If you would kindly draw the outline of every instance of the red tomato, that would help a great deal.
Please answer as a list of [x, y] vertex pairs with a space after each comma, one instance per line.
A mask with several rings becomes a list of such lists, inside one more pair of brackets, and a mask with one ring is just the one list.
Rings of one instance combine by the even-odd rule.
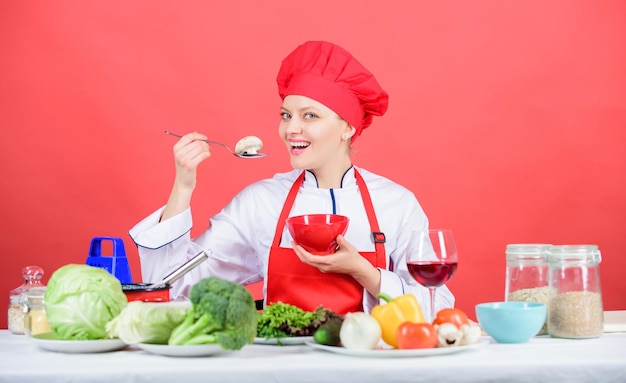
[[435, 320], [433, 322], [434, 325], [440, 325], [444, 323], [452, 323], [459, 328], [463, 325], [469, 325], [469, 320], [466, 314], [462, 310], [453, 308], [446, 308], [439, 311], [436, 316]]
[[403, 322], [398, 328], [396, 332], [396, 338], [398, 349], [417, 349], [432, 348], [437, 345], [438, 338], [436, 329], [433, 325], [426, 323], [421, 323]]

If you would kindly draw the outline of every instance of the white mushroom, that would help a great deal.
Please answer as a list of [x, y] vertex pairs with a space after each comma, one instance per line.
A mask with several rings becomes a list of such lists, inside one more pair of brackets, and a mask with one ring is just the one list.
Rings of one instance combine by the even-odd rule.
[[251, 155], [256, 154], [260, 151], [263, 146], [261, 139], [255, 136], [246, 136], [239, 140], [236, 145], [235, 150], [236, 154], [242, 154]]
[[457, 326], [451, 323], [442, 323], [436, 327], [438, 335], [438, 340], [437, 347], [446, 347], [457, 346], [461, 345], [462, 339], [464, 334]]
[[480, 338], [482, 334], [482, 329], [478, 324], [472, 323], [468, 325], [462, 325], [461, 330], [462, 334], [461, 345], [468, 345], [475, 344]]

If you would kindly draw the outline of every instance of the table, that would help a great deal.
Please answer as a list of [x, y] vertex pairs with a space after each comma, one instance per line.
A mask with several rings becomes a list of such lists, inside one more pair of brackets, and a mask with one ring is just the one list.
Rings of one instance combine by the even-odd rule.
[[378, 382], [502, 382], [626, 382], [626, 333], [608, 333], [599, 338], [582, 340], [557, 339], [546, 336], [535, 337], [529, 343], [513, 345], [490, 343], [480, 347], [449, 355], [399, 358], [369, 358], [341, 355], [314, 349], [306, 345], [287, 346], [247, 345], [242, 350], [223, 355], [189, 358], [168, 357], [148, 353], [133, 347], [114, 352], [85, 354], [69, 354], [47, 351], [36, 346], [32, 340], [22, 335], [15, 335], [0, 329], [0, 382], [44, 382], [48, 383], [65, 382], [148, 382], [152, 383], [239, 382]]

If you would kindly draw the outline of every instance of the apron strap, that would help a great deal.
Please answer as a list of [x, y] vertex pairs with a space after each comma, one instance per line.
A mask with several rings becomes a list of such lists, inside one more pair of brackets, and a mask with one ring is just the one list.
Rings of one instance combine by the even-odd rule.
[[364, 204], [366, 212], [372, 233], [372, 238], [374, 242], [376, 254], [376, 266], [386, 270], [386, 253], [384, 245], [386, 241], [384, 233], [380, 231], [369, 191], [364, 180], [356, 168], [354, 170], [357, 184], [362, 195], [362, 200]]
[[285, 224], [294, 202], [298, 191], [304, 180], [305, 171], [303, 171], [293, 184], [284, 203], [283, 208], [279, 217], [273, 242], [272, 247], [279, 247], [281, 239]]

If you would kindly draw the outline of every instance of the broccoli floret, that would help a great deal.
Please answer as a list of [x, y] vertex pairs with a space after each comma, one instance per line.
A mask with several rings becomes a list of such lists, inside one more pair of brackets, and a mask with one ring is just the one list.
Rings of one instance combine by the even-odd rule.
[[196, 283], [192, 288], [189, 296], [192, 306], [183, 322], [173, 330], [168, 342], [171, 345], [186, 345], [219, 343], [225, 350], [239, 350], [245, 345], [252, 342], [256, 334], [258, 316], [254, 300], [249, 291], [241, 285], [215, 277], [208, 277]]

